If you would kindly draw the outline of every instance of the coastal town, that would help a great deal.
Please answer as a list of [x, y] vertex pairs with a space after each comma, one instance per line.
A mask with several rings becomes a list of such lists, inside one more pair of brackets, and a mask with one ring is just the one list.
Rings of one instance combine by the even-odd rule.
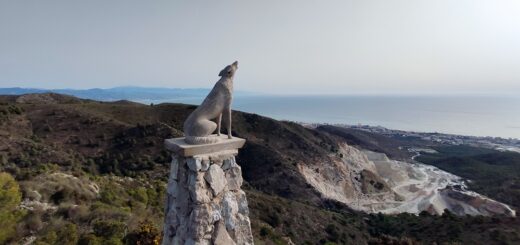
[[511, 138], [472, 136], [449, 134], [434, 132], [430, 133], [426, 132], [419, 132], [390, 129], [380, 126], [374, 126], [358, 124], [359, 125], [337, 124], [325, 124], [305, 123], [301, 125], [312, 128], [322, 125], [328, 125], [359, 130], [367, 132], [374, 133], [391, 137], [411, 137], [442, 144], [453, 145], [468, 145], [478, 147], [480, 147], [502, 151], [511, 151], [520, 153], [520, 139], [515, 138]]

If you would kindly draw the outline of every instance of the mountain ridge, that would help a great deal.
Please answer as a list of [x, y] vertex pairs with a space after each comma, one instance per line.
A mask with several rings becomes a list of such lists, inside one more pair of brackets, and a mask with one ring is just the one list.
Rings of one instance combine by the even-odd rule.
[[[211, 90], [207, 88], [173, 88], [151, 87], [127, 86], [118, 86], [120, 87], [106, 88], [76, 89], [51, 89], [29, 88], [14, 87], [6, 88], [0, 88], [0, 94], [9, 95], [18, 95], [38, 93], [54, 93], [71, 95], [79, 98], [104, 101], [129, 100], [140, 100], [144, 101], [149, 100], [173, 100], [183, 98], [195, 98], [204, 97]], [[236, 96], [256, 94], [256, 93], [245, 91], [236, 91]]]

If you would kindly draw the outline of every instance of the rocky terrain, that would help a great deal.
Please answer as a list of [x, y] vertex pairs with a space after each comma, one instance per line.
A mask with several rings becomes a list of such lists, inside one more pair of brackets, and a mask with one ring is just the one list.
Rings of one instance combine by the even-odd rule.
[[[0, 180], [14, 187], [8, 194], [12, 197], [0, 215], [10, 214], [0, 221], [6, 232], [0, 234], [0, 242], [50, 244], [156, 244], [161, 238], [164, 204], [170, 157], [163, 147], [163, 139], [181, 136], [181, 125], [185, 118], [195, 107], [177, 104], [145, 105], [126, 101], [110, 102], [96, 102], [56, 94], [22, 95], [20, 96], [0, 96], [0, 157], [1, 171], [6, 173]], [[386, 202], [392, 200], [401, 204], [414, 198], [411, 179], [418, 188], [432, 184], [430, 191], [438, 190], [437, 195], [468, 203], [483, 215], [506, 213], [504, 206], [472, 199], [442, 187], [434, 178], [449, 178], [433, 170], [424, 177], [403, 177], [386, 175], [380, 162], [386, 162], [388, 169], [398, 162], [401, 175], [416, 173], [403, 160], [412, 155], [389, 143], [392, 139], [368, 137], [353, 143], [341, 135], [317, 129], [310, 129], [294, 123], [278, 121], [252, 114], [235, 112], [233, 134], [247, 139], [247, 143], [237, 157], [237, 163], [241, 164], [255, 244], [331, 244], [409, 244], [455, 242], [488, 244], [520, 241], [518, 218], [501, 215], [492, 216], [458, 217], [453, 213], [466, 214], [457, 205], [435, 206], [438, 208], [416, 208], [406, 209], [421, 215], [397, 214], [389, 209], [400, 206], [382, 206], [378, 209], [390, 214], [368, 214], [356, 210], [376, 212], [376, 207], [367, 208], [363, 200]], [[392, 160], [364, 151], [367, 150], [388, 154]], [[438, 217], [428, 213], [441, 213], [443, 206], [450, 210]], [[423, 174], [428, 171], [426, 167], [416, 171]], [[371, 147], [359, 147], [366, 144], [369, 139]], [[416, 196], [424, 199], [428, 194]]]
[[370, 200], [365, 201], [366, 205], [361, 209], [374, 212], [391, 213], [400, 213], [405, 212], [418, 214], [424, 210], [433, 214], [441, 214], [446, 210], [459, 215], [495, 215], [499, 214], [509, 216], [515, 216], [515, 210], [505, 204], [493, 200], [477, 193], [467, 190], [465, 182], [462, 178], [432, 166], [419, 163], [410, 163], [388, 159], [385, 154], [368, 151], [365, 151], [369, 159], [375, 163], [376, 171], [389, 185], [394, 192], [399, 196], [399, 200], [390, 200], [387, 202], [374, 202]]
[[326, 198], [335, 200], [346, 204], [350, 207], [357, 210], [374, 213], [382, 212], [391, 214], [402, 213], [411, 213], [418, 214], [424, 211], [434, 214], [441, 214], [446, 210], [459, 215], [498, 215], [515, 216], [515, 211], [507, 205], [493, 200], [477, 193], [466, 190], [464, 179], [432, 166], [418, 163], [411, 163], [388, 159], [384, 153], [378, 153], [366, 150], [361, 151], [344, 144], [340, 146], [341, 161], [322, 162], [315, 165], [311, 164], [299, 164], [299, 170], [308, 182]]

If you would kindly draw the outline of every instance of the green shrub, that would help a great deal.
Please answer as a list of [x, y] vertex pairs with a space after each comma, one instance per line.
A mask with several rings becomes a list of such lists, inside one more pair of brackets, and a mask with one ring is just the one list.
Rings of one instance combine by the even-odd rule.
[[16, 209], [21, 201], [21, 194], [19, 185], [16, 181], [11, 175], [7, 173], [1, 172], [0, 175], [0, 228], [0, 243], [3, 244], [13, 236], [15, 235], [16, 227], [17, 222], [21, 219], [22, 213]]
[[76, 222], [85, 220], [88, 218], [89, 214], [89, 210], [88, 206], [81, 204], [82, 205], [78, 205], [67, 203], [62, 203], [60, 205], [57, 213], [72, 221]]
[[43, 223], [41, 219], [41, 211], [39, 212], [33, 212], [35, 211], [31, 212], [27, 215], [25, 220], [25, 224], [28, 230], [32, 232], [37, 231], [38, 231], [43, 228]]
[[340, 236], [338, 230], [338, 228], [333, 224], [328, 224], [325, 230], [328, 235], [329, 235], [330, 239], [330, 240], [334, 241], [338, 241]]
[[9, 113], [13, 114], [17, 114], [18, 115], [22, 114], [23, 110], [23, 109], [15, 105], [9, 105], [8, 109]]
[[7, 163], [7, 157], [5, 155], [1, 154], [0, 155], [0, 165], [6, 165]]
[[76, 224], [69, 223], [65, 225], [65, 226], [58, 230], [57, 234], [59, 241], [60, 244], [67, 245], [76, 245], [79, 239], [77, 228]]
[[260, 235], [263, 237], [268, 236], [270, 234], [270, 230], [268, 228], [264, 227], [263, 226], [260, 230]]
[[148, 203], [148, 200], [147, 189], [143, 187], [139, 187], [135, 189], [130, 191], [129, 192], [132, 197], [138, 201], [143, 203], [146, 204]]
[[36, 245], [41, 245], [54, 244], [58, 241], [58, 237], [55, 231], [54, 230], [50, 230], [35, 242]]
[[125, 239], [127, 244], [150, 245], [159, 245], [161, 240], [161, 233], [157, 228], [151, 221], [147, 220], [145, 220], [139, 224], [139, 228], [135, 231], [128, 235]]
[[106, 219], [123, 220], [127, 219], [131, 214], [130, 213], [130, 208], [126, 207], [120, 207], [112, 205], [108, 205], [108, 204], [102, 202], [96, 201], [91, 205], [90, 212], [89, 216], [92, 218], [102, 218]]
[[268, 215], [266, 222], [274, 228], [278, 227], [280, 225], [281, 221], [279, 215], [276, 213], [272, 213]]
[[93, 227], [95, 235], [100, 237], [109, 238], [115, 237], [121, 239], [125, 236], [126, 230], [126, 224], [122, 222], [116, 221], [110, 221], [98, 220], [94, 222]]
[[85, 234], [79, 239], [78, 244], [79, 245], [102, 245], [103, 243], [103, 239], [94, 235], [95, 234]]
[[116, 237], [110, 237], [112, 238], [105, 239], [102, 244], [105, 245], [123, 245], [123, 243], [121, 239]]

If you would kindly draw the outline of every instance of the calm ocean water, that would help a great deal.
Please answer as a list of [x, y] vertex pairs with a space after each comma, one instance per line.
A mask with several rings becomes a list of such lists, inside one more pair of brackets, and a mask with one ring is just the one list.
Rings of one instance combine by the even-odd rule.
[[[479, 136], [495, 136], [509, 138], [520, 138], [520, 96], [495, 97], [487, 96], [425, 96], [419, 97], [403, 96], [313, 96], [243, 96], [234, 98], [233, 109], [257, 114], [281, 120], [288, 120], [302, 122], [356, 124], [376, 126], [381, 126], [392, 129], [398, 129], [410, 131], [435, 132]], [[193, 104], [199, 104], [203, 98], [185, 99], [153, 102], [167, 102]]]

